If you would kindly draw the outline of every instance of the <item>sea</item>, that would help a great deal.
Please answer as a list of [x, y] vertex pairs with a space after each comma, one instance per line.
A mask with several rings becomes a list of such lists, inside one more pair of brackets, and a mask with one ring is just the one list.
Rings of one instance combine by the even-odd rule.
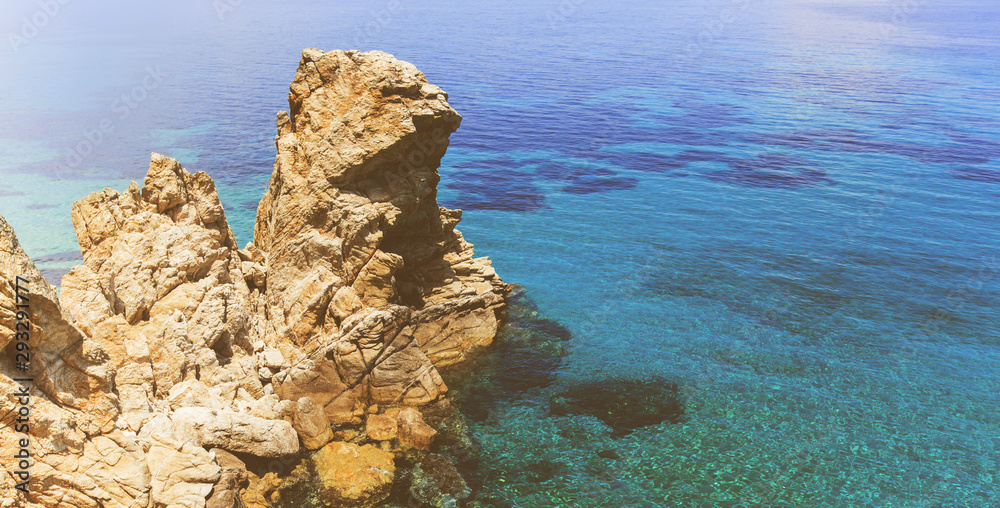
[[467, 472], [479, 507], [1000, 507], [1000, 4], [994, 0], [673, 0], [346, 1], [164, 0], [143, 2], [2, 0], [0, 30], [0, 213], [11, 223], [26, 251], [54, 282], [80, 259], [69, 210], [74, 201], [107, 187], [121, 191], [145, 175], [150, 152], [163, 153], [213, 177], [240, 245], [251, 241], [255, 211], [272, 171], [276, 113], [287, 108], [287, 91], [303, 48], [381, 50], [414, 64], [446, 92], [463, 119], [440, 166], [439, 204], [464, 210], [461, 232], [516, 290], [516, 304], [496, 344], [528, 344], [492, 359], [500, 383], [449, 381], [477, 444], [477, 465]]

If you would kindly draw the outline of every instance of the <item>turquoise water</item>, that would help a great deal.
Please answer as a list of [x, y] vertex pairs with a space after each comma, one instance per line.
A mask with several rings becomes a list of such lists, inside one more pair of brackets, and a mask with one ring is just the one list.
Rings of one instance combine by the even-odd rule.
[[[1, 48], [0, 207], [27, 249], [51, 275], [69, 268], [76, 245], [69, 217], [70, 202], [105, 186], [120, 189], [144, 175], [151, 150], [213, 175], [240, 243], [250, 241], [255, 207], [266, 186], [273, 160], [274, 114], [282, 108], [299, 53], [304, 47], [382, 49], [416, 65], [447, 92], [464, 119], [441, 166], [440, 202], [467, 210], [460, 228], [507, 281], [523, 285], [538, 314], [566, 330], [565, 353], [548, 382], [499, 399], [470, 423], [481, 444], [479, 497], [500, 506], [969, 506], [998, 506], [1000, 319], [1000, 203], [1000, 6], [990, 1], [912, 1], [644, 2], [611, 5], [585, 0], [491, 3], [401, 1], [370, 4], [309, 1], [282, 8], [246, 0], [220, 19], [209, 1], [69, 4], [18, 51]], [[648, 379], [675, 383], [685, 417], [618, 434], [594, 414], [551, 414], [553, 396], [593, 379], [613, 385]], [[124, 115], [116, 98], [142, 87], [151, 66], [163, 79]], [[67, 160], [104, 118], [114, 127], [77, 165]], [[38, 7], [26, 2], [1, 18], [3, 33], [17, 29]]]

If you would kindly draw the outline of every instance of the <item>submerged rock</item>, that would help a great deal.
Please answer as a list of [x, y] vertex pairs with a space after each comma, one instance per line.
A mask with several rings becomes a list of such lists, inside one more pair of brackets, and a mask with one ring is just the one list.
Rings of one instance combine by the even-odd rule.
[[608, 425], [616, 436], [625, 435], [639, 428], [659, 424], [663, 422], [678, 423], [684, 420], [684, 406], [679, 396], [677, 384], [658, 378], [644, 380], [605, 380], [578, 384], [559, 391], [550, 399], [550, 414], [558, 416], [584, 414], [594, 416]]
[[409, 491], [413, 498], [427, 506], [438, 508], [449, 508], [459, 506], [459, 502], [469, 497], [471, 491], [452, 463], [442, 456], [434, 454], [428, 454], [420, 462], [413, 472]]

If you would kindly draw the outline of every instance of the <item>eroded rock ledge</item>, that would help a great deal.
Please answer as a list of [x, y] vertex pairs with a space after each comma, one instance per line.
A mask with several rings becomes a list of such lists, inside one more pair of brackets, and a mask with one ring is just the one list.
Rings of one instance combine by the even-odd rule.
[[[106, 188], [73, 204], [72, 216], [84, 261], [64, 276], [59, 298], [18, 245], [14, 232], [0, 216], [0, 276], [6, 281], [25, 274], [32, 282], [34, 404], [32, 493], [16, 491], [11, 470], [0, 473], [1, 507], [213, 507], [268, 506], [273, 500], [275, 477], [260, 479], [243, 461], [290, 461], [320, 450], [315, 461], [324, 502], [331, 506], [373, 506], [387, 497], [395, 475], [394, 454], [430, 448], [436, 434], [416, 408], [440, 400], [447, 389], [436, 369], [462, 361], [472, 351], [493, 341], [508, 289], [485, 258], [474, 258], [472, 247], [455, 228], [462, 214], [436, 205], [437, 167], [461, 118], [447, 103], [447, 95], [413, 66], [384, 53], [328, 52], [305, 50], [289, 94], [290, 113], [278, 113], [277, 155], [269, 189], [259, 205], [253, 243], [239, 250], [210, 176], [187, 171], [176, 161], [154, 153], [143, 186], [134, 183], [121, 193]], [[0, 345], [11, 350], [16, 308], [12, 288], [0, 289]], [[16, 408], [13, 354], [0, 359], [0, 414]], [[6, 418], [0, 430], [0, 452], [10, 458], [18, 436]]]

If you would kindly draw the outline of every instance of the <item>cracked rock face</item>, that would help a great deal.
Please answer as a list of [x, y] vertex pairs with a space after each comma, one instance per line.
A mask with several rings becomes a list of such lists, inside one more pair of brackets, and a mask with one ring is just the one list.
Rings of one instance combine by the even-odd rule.
[[122, 194], [109, 189], [91, 195], [74, 204], [72, 215], [85, 262], [64, 275], [60, 303], [76, 317], [79, 326], [107, 351], [116, 373], [116, 387], [125, 416], [119, 427], [136, 432], [177, 384], [195, 379], [215, 388], [227, 403], [249, 403], [264, 395], [248, 334], [249, 291], [241, 270], [241, 259], [211, 179], [204, 173], [189, 174], [177, 161], [153, 153], [143, 188], [134, 183]]
[[[143, 186], [133, 183], [122, 193], [107, 188], [73, 204], [72, 216], [84, 261], [63, 277], [59, 297], [19, 246], [13, 231], [0, 216], [0, 276], [5, 282], [20, 274], [31, 280], [33, 465], [31, 494], [16, 491], [13, 472], [0, 469], [0, 507], [241, 507], [251, 474], [233, 453], [267, 459], [297, 457], [301, 450], [323, 450], [317, 465], [348, 452], [369, 469], [354, 471], [342, 464], [326, 472], [324, 487], [332, 498], [369, 503], [385, 498], [392, 480], [392, 452], [334, 442], [331, 426], [386, 420], [385, 411], [408, 412], [399, 434], [411, 435], [421, 406], [437, 399], [447, 390], [436, 368], [463, 360], [472, 350], [492, 342], [508, 289], [484, 258], [478, 258], [455, 227], [462, 213], [436, 205], [437, 167], [461, 118], [448, 104], [446, 95], [413, 66], [385, 54], [305, 50], [289, 95], [290, 112], [278, 114], [277, 155], [269, 189], [259, 205], [254, 241], [239, 250], [210, 176], [187, 171], [175, 160], [154, 153]], [[18, 372], [10, 354], [0, 360], [0, 414], [17, 410]], [[0, 284], [0, 346], [11, 350], [17, 310], [13, 287]], [[0, 429], [0, 453], [13, 457], [18, 436], [5, 420]], [[396, 433], [372, 428], [369, 434], [392, 440]], [[370, 479], [362, 486], [340, 481], [360, 475]]]
[[455, 228], [461, 212], [440, 208], [436, 201], [437, 170], [450, 136], [462, 119], [447, 103], [447, 95], [413, 66], [380, 52], [367, 53], [305, 50], [290, 91], [290, 112], [278, 114], [277, 158], [268, 191], [259, 205], [253, 246], [262, 256], [267, 286], [254, 288], [259, 304], [270, 319], [262, 325], [264, 343], [292, 353], [300, 360], [275, 377], [275, 393], [291, 400], [305, 395], [323, 406], [332, 422], [359, 421], [368, 405], [421, 405], [433, 400], [446, 390], [436, 368], [459, 361], [472, 349], [492, 342], [506, 287], [485, 258], [474, 258], [472, 247]]

